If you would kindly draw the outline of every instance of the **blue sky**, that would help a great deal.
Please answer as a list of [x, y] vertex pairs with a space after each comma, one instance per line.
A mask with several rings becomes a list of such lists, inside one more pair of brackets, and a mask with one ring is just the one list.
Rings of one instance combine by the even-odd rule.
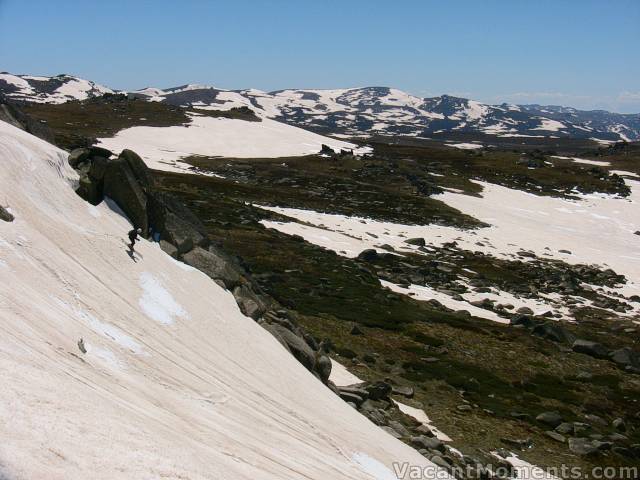
[[203, 83], [225, 88], [328, 88], [377, 85], [393, 86], [423, 97], [449, 93], [488, 102], [563, 104], [584, 108], [603, 108], [624, 112], [640, 112], [640, 0], [501, 0], [435, 1], [425, 0], [262, 0], [207, 1], [67, 0], [0, 0], [0, 71], [45, 75], [72, 73], [118, 89], [134, 89], [149, 86], [168, 87], [188, 83]]

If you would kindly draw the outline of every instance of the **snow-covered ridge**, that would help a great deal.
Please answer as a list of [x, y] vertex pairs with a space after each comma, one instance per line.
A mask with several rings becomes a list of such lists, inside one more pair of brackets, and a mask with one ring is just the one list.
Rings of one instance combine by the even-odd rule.
[[[140, 241], [135, 263], [126, 252], [125, 235], [131, 224], [106, 202], [93, 208], [73, 193], [78, 175], [67, 165], [66, 153], [4, 122], [0, 122], [0, 157], [4, 160], [0, 186], [2, 205], [8, 205], [16, 220], [0, 223], [0, 378], [3, 400], [0, 404], [0, 478], [100, 479], [133, 478], [248, 479], [348, 479], [377, 480], [391, 477], [393, 461], [431, 467], [429, 461], [361, 416], [316, 379], [255, 322], [241, 314], [232, 295], [198, 271], [178, 263], [152, 243]], [[85, 353], [78, 347], [81, 338]]]
[[14, 75], [7, 73], [0, 73], [0, 92], [4, 94], [9, 98], [20, 101], [26, 101], [40, 103], [64, 103], [71, 100], [82, 100], [103, 95], [107, 93], [115, 93], [111, 89], [87, 80], [64, 74], [53, 77], [38, 77], [26, 75]]
[[[249, 107], [261, 117], [277, 119], [297, 126], [349, 136], [400, 135], [415, 137], [425, 137], [444, 132], [464, 132], [488, 134], [508, 137], [531, 136], [573, 137], [605, 141], [640, 141], [640, 114], [626, 115], [602, 111], [583, 111], [566, 107], [530, 105], [488, 105], [473, 100], [446, 95], [428, 98], [422, 98], [393, 88], [375, 87], [332, 89], [291, 89], [268, 92], [255, 89], [228, 90], [200, 84], [188, 84], [166, 89], [151, 87], [129, 92], [129, 96], [176, 105], [218, 110], [226, 110], [236, 107]], [[23, 75], [0, 74], [0, 92], [11, 98], [29, 101], [59, 103], [73, 99], [84, 99], [113, 91], [88, 81], [68, 76], [48, 77], [34, 77]]]

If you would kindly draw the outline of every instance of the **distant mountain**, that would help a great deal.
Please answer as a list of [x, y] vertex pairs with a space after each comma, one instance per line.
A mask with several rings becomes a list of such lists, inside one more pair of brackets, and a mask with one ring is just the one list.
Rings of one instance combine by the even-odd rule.
[[[167, 89], [149, 88], [126, 93], [133, 97], [202, 109], [225, 110], [235, 107], [247, 106], [259, 115], [323, 133], [346, 136], [368, 136], [372, 135], [426, 137], [436, 134], [453, 132], [490, 134], [505, 137], [564, 137], [589, 138], [606, 141], [640, 141], [640, 114], [619, 114], [600, 110], [584, 111], [568, 107], [512, 104], [488, 105], [473, 100], [445, 95], [429, 98], [421, 98], [396, 89], [385, 87], [372, 87], [326, 90], [309, 89], [305, 90], [295, 89], [266, 92], [254, 89], [227, 90], [209, 86], [190, 84]], [[57, 103], [75, 99], [79, 100], [115, 92], [92, 82], [65, 75], [50, 78], [0, 74], [0, 92], [16, 100]]]
[[45, 77], [25, 75], [14, 75], [4, 72], [0, 76], [0, 93], [11, 99], [23, 101], [42, 103], [62, 103], [72, 100], [82, 100], [114, 92], [113, 90], [93, 82], [69, 75], [64, 74], [51, 77]]

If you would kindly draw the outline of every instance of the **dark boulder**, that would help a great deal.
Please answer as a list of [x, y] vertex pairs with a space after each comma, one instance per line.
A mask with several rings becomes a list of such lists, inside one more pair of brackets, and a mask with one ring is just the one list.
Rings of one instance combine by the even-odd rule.
[[78, 148], [71, 151], [69, 155], [68, 160], [69, 165], [75, 169], [82, 163], [88, 159], [90, 155], [90, 150], [87, 148]]
[[378, 254], [376, 250], [374, 249], [365, 249], [359, 254], [357, 258], [366, 262], [370, 262], [374, 261], [378, 258]]
[[82, 198], [93, 205], [98, 205], [103, 199], [103, 193], [102, 184], [94, 181], [89, 177], [88, 173], [82, 172], [81, 171], [77, 190], [76, 188], [76, 193]]
[[405, 240], [405, 243], [416, 246], [422, 247], [426, 245], [426, 242], [424, 238], [413, 238]]
[[430, 450], [435, 450], [443, 452], [445, 451], [445, 447], [443, 442], [436, 438], [422, 435], [420, 436], [415, 436], [410, 439], [411, 443], [416, 446], [420, 448], [424, 448]]
[[89, 169], [87, 173], [90, 178], [94, 181], [100, 183], [100, 188], [102, 188], [102, 184], [107, 167], [108, 161], [107, 157], [98, 156], [91, 158], [91, 164]]
[[178, 255], [178, 251], [176, 247], [172, 244], [164, 240], [160, 240], [159, 244], [161, 249], [166, 253], [173, 258], [177, 259]]
[[532, 329], [532, 334], [555, 342], [572, 344], [575, 340], [575, 335], [565, 329], [556, 323], [547, 322], [549, 323], [537, 325]]
[[609, 352], [606, 347], [599, 343], [591, 341], [580, 339], [576, 339], [573, 343], [572, 348], [574, 352], [585, 354], [591, 356], [595, 358], [605, 359], [609, 357]]
[[314, 371], [316, 360], [316, 354], [307, 344], [303, 339], [281, 325], [273, 324], [263, 324], [263, 328], [270, 332], [282, 344], [286, 346], [286, 347], [301, 364], [310, 371]]
[[226, 255], [216, 251], [206, 250], [200, 247], [196, 247], [183, 256], [183, 261], [187, 264], [201, 271], [214, 280], [221, 282], [227, 289], [233, 289], [244, 282], [242, 272], [234, 262]]
[[543, 412], [536, 417], [536, 420], [540, 422], [555, 428], [562, 424], [563, 420], [562, 416], [557, 412]]
[[113, 152], [105, 148], [97, 146], [90, 146], [89, 148], [88, 146], [90, 157], [101, 157], [109, 159], [110, 158], [114, 156]]
[[392, 393], [396, 395], [400, 395], [405, 397], [408, 398], [413, 398], [415, 391], [413, 387], [407, 386], [395, 386], [395, 384], [392, 388]]
[[525, 306], [518, 308], [516, 311], [517, 314], [526, 315], [533, 315], [534, 313], [532, 309], [528, 307]]
[[139, 155], [131, 150], [125, 149], [120, 154], [119, 158], [125, 160], [133, 172], [140, 185], [145, 189], [153, 185], [153, 179], [149, 169]]
[[165, 240], [175, 245], [180, 254], [186, 253], [196, 246], [206, 247], [209, 243], [204, 225], [190, 210], [174, 197], [168, 194], [157, 192], [147, 192], [149, 224], [152, 230], [160, 234], [160, 239]]
[[104, 174], [104, 194], [114, 200], [129, 218], [136, 228], [141, 228], [144, 236], [148, 230], [147, 207], [147, 199], [130, 167], [124, 159], [119, 158], [108, 162]]
[[390, 394], [392, 393], [392, 387], [388, 382], [379, 381], [369, 384], [368, 384], [363, 387], [368, 393], [368, 395], [371, 400], [379, 400], [388, 399]]
[[322, 382], [326, 384], [328, 382], [332, 369], [332, 363], [329, 357], [325, 355], [320, 355], [317, 359], [315, 368], [319, 375]]
[[640, 368], [640, 354], [639, 354], [628, 347], [626, 347], [610, 352], [610, 359], [618, 365], [624, 368], [627, 367]]
[[536, 325], [536, 323], [531, 316], [527, 315], [519, 314], [515, 314], [510, 320], [510, 324], [514, 326], [521, 326], [527, 328], [527, 329], [532, 328]]
[[336, 153], [332, 148], [325, 144], [322, 144], [321, 147], [320, 154], [330, 155], [334, 155]]
[[568, 439], [568, 442], [570, 451], [578, 455], [582, 455], [583, 456], [595, 454], [598, 450], [598, 446], [591, 440], [584, 438], [572, 438], [574, 437]]
[[266, 312], [267, 308], [264, 302], [260, 298], [252, 289], [249, 285], [239, 285], [233, 289], [233, 295], [242, 313], [256, 320], [262, 316]]

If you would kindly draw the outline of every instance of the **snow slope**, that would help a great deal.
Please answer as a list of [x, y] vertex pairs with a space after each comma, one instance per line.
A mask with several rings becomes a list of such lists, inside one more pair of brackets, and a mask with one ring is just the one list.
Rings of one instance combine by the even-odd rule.
[[[94, 208], [77, 197], [71, 187], [78, 180], [61, 150], [0, 121], [0, 156], [3, 160], [0, 202], [9, 206], [16, 218], [12, 223], [0, 222], [0, 437], [0, 478], [15, 479], [234, 479], [389, 479], [393, 461], [405, 461], [421, 466], [431, 465], [426, 459], [365, 419], [312, 376], [263, 329], [239, 312], [232, 295], [198, 271], [172, 260], [154, 244], [140, 241], [134, 260], [127, 255], [124, 238], [130, 223], [106, 202]], [[84, 339], [85, 355], [76, 344], [80, 338]]]
[[242, 120], [192, 115], [190, 124], [167, 127], [133, 127], [122, 130], [113, 137], [99, 139], [100, 145], [118, 153], [125, 148], [133, 149], [143, 158], [149, 167], [161, 170], [185, 171], [189, 166], [179, 159], [194, 155], [245, 158], [271, 158], [306, 155], [319, 153], [324, 143], [337, 151], [343, 149], [354, 150], [358, 153], [365, 153], [371, 150], [365, 147], [358, 149], [356, 145], [322, 136], [305, 130], [266, 118], [259, 122], [251, 122]]

